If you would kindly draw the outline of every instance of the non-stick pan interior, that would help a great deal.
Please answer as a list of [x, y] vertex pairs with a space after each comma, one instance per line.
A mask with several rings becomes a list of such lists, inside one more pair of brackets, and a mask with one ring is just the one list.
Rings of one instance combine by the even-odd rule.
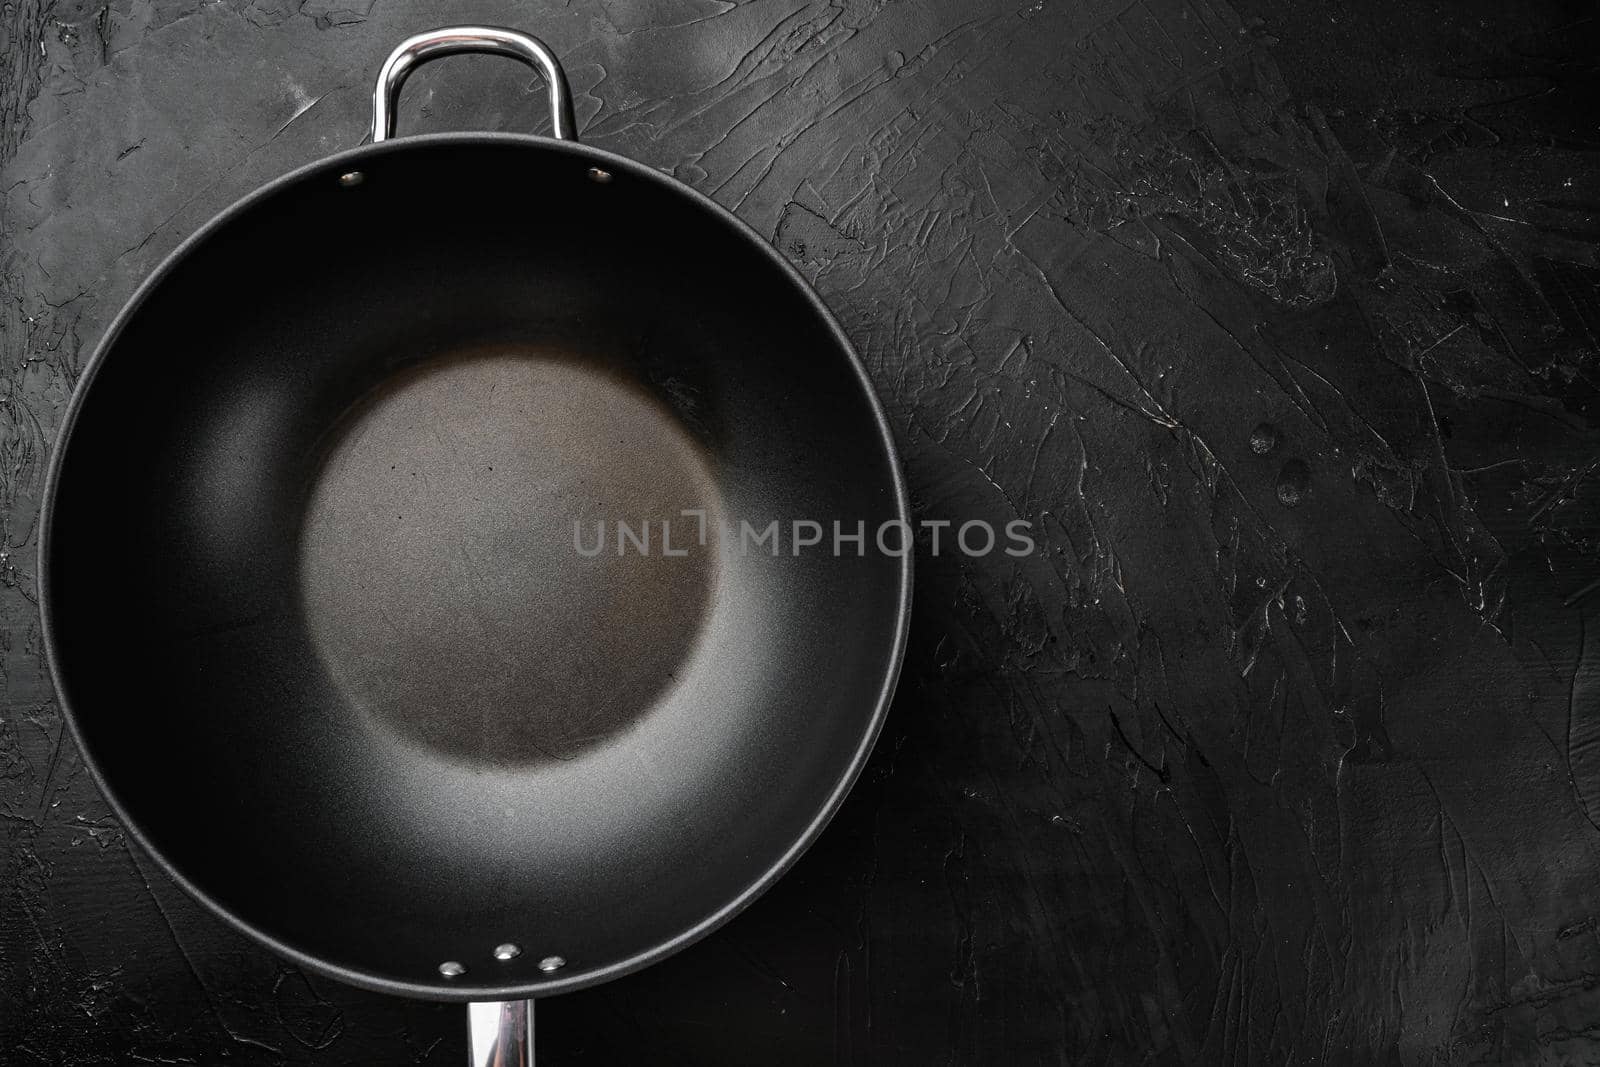
[[[600, 976], [673, 944], [759, 883], [803, 839], [851, 774], [874, 725], [898, 655], [907, 562], [874, 546], [874, 531], [902, 516], [893, 458], [863, 380], [825, 317], [768, 252], [722, 218], [640, 168], [611, 164], [605, 181], [581, 152], [529, 139], [424, 138], [381, 149], [287, 183], [210, 232], [149, 293], [93, 370], [58, 467], [46, 555], [49, 634], [59, 682], [87, 754], [122, 811], [174, 872], [227, 913], [263, 935], [369, 985], [452, 996], [565, 986]], [[833, 527], [868, 535], [833, 551]], [[509, 962], [491, 957], [507, 941], [524, 950]], [[453, 981], [438, 974], [447, 959], [467, 968]]]

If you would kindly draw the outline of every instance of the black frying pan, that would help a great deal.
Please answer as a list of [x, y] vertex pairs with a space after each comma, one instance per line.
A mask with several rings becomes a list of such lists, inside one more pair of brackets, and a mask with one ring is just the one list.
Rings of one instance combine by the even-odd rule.
[[[41, 541], [45, 641], [64, 711], [91, 770], [127, 828], [182, 886], [236, 927], [305, 966], [369, 988], [414, 996], [507, 1003], [590, 985], [657, 961], [720, 925], [778, 878], [822, 828], [862, 766], [887, 708], [904, 642], [910, 587], [907, 505], [890, 434], [859, 360], [818, 298], [769, 246], [714, 203], [646, 166], [576, 143], [565, 77], [541, 43], [511, 31], [471, 26], [419, 35], [395, 50], [378, 80], [373, 143], [292, 173], [237, 203], [175, 251], [121, 313], [78, 384], [51, 468]], [[460, 50], [512, 54], [541, 68], [549, 84], [556, 138], [478, 133], [392, 139], [392, 104], [410, 68]], [[476, 1010], [491, 1034], [473, 1053], [482, 1059], [523, 1054], [531, 1008], [497, 1003]]]

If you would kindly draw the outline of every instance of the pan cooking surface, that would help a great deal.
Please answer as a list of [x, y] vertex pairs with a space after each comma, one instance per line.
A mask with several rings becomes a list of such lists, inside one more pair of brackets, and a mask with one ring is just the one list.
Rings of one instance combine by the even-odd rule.
[[[717, 553], [696, 546], [697, 510], [718, 526], [722, 512], [709, 458], [669, 408], [627, 379], [576, 354], [499, 345], [434, 358], [382, 384], [341, 421], [310, 496], [299, 542], [300, 593], [312, 642], [345, 699], [377, 727], [449, 758], [503, 765], [566, 759], [625, 730], [650, 710], [693, 654], [718, 590]], [[619, 540], [617, 521], [646, 540]]]

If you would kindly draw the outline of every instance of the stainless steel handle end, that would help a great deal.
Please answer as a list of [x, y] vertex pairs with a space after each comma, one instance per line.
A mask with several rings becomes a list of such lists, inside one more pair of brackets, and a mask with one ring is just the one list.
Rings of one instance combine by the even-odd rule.
[[533, 1000], [498, 1002], [476, 1002], [469, 1004], [469, 1067], [535, 1067], [534, 1049]]
[[511, 29], [485, 26], [458, 26], [437, 29], [412, 36], [395, 48], [381, 68], [374, 91], [371, 140], [375, 143], [392, 138], [395, 132], [395, 108], [400, 90], [408, 76], [420, 65], [446, 55], [464, 53], [479, 53], [511, 56], [540, 71], [547, 86], [553, 134], [556, 138], [574, 141], [578, 139], [570, 89], [563, 69], [551, 50], [537, 38]]

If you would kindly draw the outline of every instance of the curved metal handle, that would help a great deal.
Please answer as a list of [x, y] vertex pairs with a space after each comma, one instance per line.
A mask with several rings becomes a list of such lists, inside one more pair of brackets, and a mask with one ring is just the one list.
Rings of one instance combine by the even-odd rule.
[[380, 70], [374, 92], [371, 140], [377, 143], [394, 137], [395, 107], [402, 84], [416, 67], [442, 56], [461, 53], [486, 53], [513, 57], [540, 71], [547, 85], [553, 133], [556, 138], [574, 141], [578, 140], [570, 90], [562, 66], [547, 46], [532, 36], [505, 28], [482, 26], [456, 26], [420, 33], [405, 40], [392, 52]]
[[533, 1015], [534, 1001], [476, 1002], [469, 1004], [469, 1067], [535, 1067]]

